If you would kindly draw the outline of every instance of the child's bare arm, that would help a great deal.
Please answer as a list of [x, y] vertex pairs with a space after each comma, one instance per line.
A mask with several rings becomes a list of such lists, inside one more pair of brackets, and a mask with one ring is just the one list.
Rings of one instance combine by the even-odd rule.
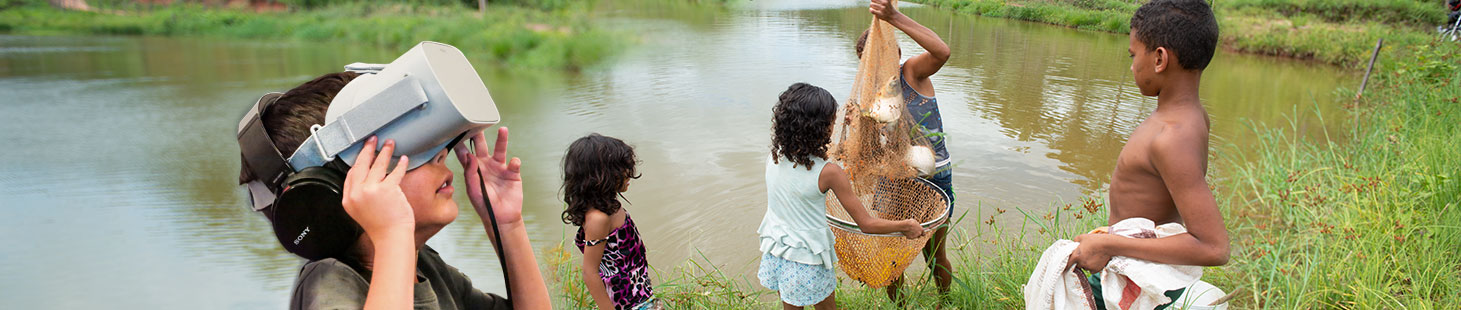
[[843, 207], [857, 224], [863, 233], [877, 234], [898, 232], [911, 239], [920, 237], [925, 231], [917, 221], [911, 219], [898, 221], [894, 221], [873, 217], [865, 209], [853, 191], [847, 174], [839, 165], [828, 163], [822, 170], [819, 176], [819, 188], [823, 191], [831, 190], [836, 196]]
[[906, 61], [903, 68], [906, 78], [913, 82], [921, 82], [939, 71], [949, 58], [951, 52], [947, 45], [936, 33], [900, 12], [887, 0], [873, 0], [870, 5], [870, 13], [889, 23], [911, 37], [916, 42], [928, 52], [913, 57]]
[[507, 127], [499, 127], [495, 146], [489, 151], [483, 134], [479, 133], [471, 137], [472, 148], [458, 143], [456, 151], [463, 166], [469, 198], [484, 224], [489, 240], [493, 239], [487, 209], [491, 207], [501, 233], [502, 244], [494, 244], [505, 253], [506, 273], [510, 275], [512, 294], [509, 298], [516, 309], [551, 309], [551, 300], [540, 271], [522, 219], [522, 194], [521, 159], [509, 158], [506, 153], [509, 133]]
[[1160, 263], [1207, 266], [1225, 265], [1229, 257], [1229, 238], [1213, 195], [1205, 179], [1207, 140], [1205, 127], [1168, 125], [1164, 133], [1155, 138], [1151, 146], [1152, 161], [1169, 192], [1186, 226], [1188, 233], [1159, 239], [1134, 239], [1111, 235], [1083, 235], [1075, 239], [1080, 243], [1094, 242], [1077, 262], [1084, 267], [1103, 267], [1111, 256], [1126, 256]]
[[512, 287], [513, 293], [510, 299], [514, 309], [552, 309], [551, 300], [543, 278], [539, 270], [535, 255], [523, 222], [519, 221], [514, 223], [507, 223], [499, 225], [502, 235], [503, 249], [509, 270], [503, 271], [510, 274], [511, 283], [506, 283]]
[[[585, 286], [599, 309], [612, 310], [614, 306], [606, 289], [599, 268], [606, 245], [601, 243], [596, 245], [585, 245], [583, 249], [582, 276]], [[600, 240], [606, 238], [610, 231], [610, 217], [597, 210], [586, 211], [583, 225], [585, 241]]]
[[416, 249], [414, 238], [414, 218], [409, 204], [399, 184], [406, 171], [408, 158], [403, 155], [393, 171], [388, 171], [395, 145], [393, 141], [386, 140], [377, 157], [376, 150], [377, 138], [371, 136], [358, 156], [354, 164], [347, 173], [343, 188], [342, 205], [349, 215], [362, 227], [372, 246], [372, 271], [371, 282], [364, 305], [364, 309], [399, 309], [409, 307], [412, 302], [413, 285], [415, 281]]

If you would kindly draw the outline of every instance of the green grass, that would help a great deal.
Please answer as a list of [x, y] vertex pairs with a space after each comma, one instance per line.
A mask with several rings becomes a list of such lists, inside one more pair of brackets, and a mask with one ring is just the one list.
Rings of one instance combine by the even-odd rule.
[[[1299, 128], [1253, 128], [1262, 139], [1257, 145], [1220, 147], [1225, 155], [1215, 160], [1212, 180], [1232, 238], [1232, 257], [1227, 266], [1207, 268], [1203, 279], [1237, 295], [1229, 304], [1232, 309], [1300, 309], [1323, 308], [1354, 309], [1457, 309], [1461, 303], [1461, 213], [1461, 125], [1461, 65], [1456, 64], [1460, 45], [1444, 41], [1394, 47], [1396, 57], [1383, 62], [1364, 101], [1313, 104], [1345, 104], [1358, 124], [1319, 140], [1298, 138]], [[950, 295], [940, 300], [926, 274], [909, 274], [909, 307], [920, 310], [942, 305], [968, 309], [1022, 309], [1022, 288], [1042, 251], [1056, 238], [1069, 238], [1106, 222], [1104, 201], [1089, 199], [1042, 214], [1010, 209], [1023, 215], [1020, 221], [1001, 222], [981, 207], [970, 208], [970, 219], [981, 221], [974, 230], [956, 229], [949, 240], [956, 278]], [[657, 294], [675, 308], [704, 309], [761, 309], [777, 307], [775, 293], [760, 287], [754, 278], [725, 275], [706, 257], [655, 275]], [[593, 304], [582, 286], [576, 255], [559, 249], [548, 262], [558, 307], [584, 308]], [[882, 292], [843, 278], [837, 289], [838, 307], [846, 309], [895, 309]], [[1238, 152], [1239, 147], [1255, 151]]]
[[1461, 69], [1452, 55], [1461, 50], [1449, 41], [1408, 46], [1404, 58], [1391, 62], [1391, 70], [1376, 72], [1381, 75], [1364, 102], [1349, 107], [1361, 121], [1347, 133], [1339, 132], [1320, 142], [1295, 138], [1296, 128], [1262, 129], [1254, 131], [1263, 138], [1254, 157], [1226, 159], [1232, 173], [1220, 186], [1229, 195], [1226, 209], [1235, 252], [1225, 274], [1208, 280], [1223, 287], [1245, 287], [1249, 293], [1234, 302], [1241, 308], [1456, 309], [1461, 305], [1461, 226], [1461, 147], [1456, 146], [1461, 132]]
[[1129, 32], [1129, 18], [1138, 5], [1126, 1], [1116, 0], [1092, 0], [1061, 2], [984, 0], [908, 0], [967, 14], [1032, 21], [1091, 30], [1122, 33]]
[[[1310, 59], [1351, 68], [1362, 69], [1377, 41], [1383, 37], [1388, 45], [1411, 46], [1427, 43], [1434, 37], [1434, 33], [1403, 27], [1376, 23], [1354, 24], [1344, 24], [1301, 18], [1289, 19], [1237, 16], [1220, 19], [1223, 45], [1235, 50], [1261, 54]], [[1388, 58], [1399, 54], [1388, 54]]]
[[1443, 1], [1393, 0], [1222, 0], [1217, 2], [1220, 7], [1238, 9], [1256, 9], [1275, 12], [1287, 16], [1309, 15], [1318, 17], [1331, 22], [1377, 22], [1391, 24], [1405, 24], [1413, 26], [1434, 26], [1443, 22], [1447, 11]]
[[[1366, 60], [1377, 39], [1384, 38], [1388, 41], [1410, 45], [1428, 42], [1435, 26], [1444, 21], [1446, 8], [1441, 4], [1411, 0], [1229, 0], [1216, 2], [1216, 14], [1219, 20], [1222, 46], [1242, 52], [1310, 59], [1337, 65], [1356, 67]], [[908, 0], [967, 14], [1024, 20], [1098, 31], [1125, 33], [1130, 31], [1129, 19], [1142, 2], [1128, 0]]]
[[[1235, 294], [1230, 309], [1461, 309], [1461, 185], [1461, 65], [1461, 45], [1418, 37], [1389, 44], [1363, 101], [1315, 102], [1311, 104], [1343, 104], [1350, 115], [1318, 115], [1322, 117], [1347, 117], [1353, 124], [1317, 140], [1300, 138], [1301, 128], [1253, 128], [1258, 144], [1218, 146], [1221, 156], [1214, 159], [1211, 177], [1232, 238], [1232, 256], [1227, 266], [1206, 268], [1203, 279]], [[1104, 204], [1098, 199], [1056, 208], [1048, 214], [1023, 213], [1021, 221], [999, 221], [983, 207], [970, 208], [971, 218], [980, 221], [973, 230], [957, 229], [949, 238], [956, 279], [950, 294], [941, 300], [925, 274], [909, 274], [909, 307], [921, 310], [943, 305], [967, 309], [1022, 309], [1022, 288], [1041, 252], [1055, 239], [1070, 237], [1106, 222]], [[658, 294], [676, 308], [705, 309], [776, 308], [775, 293], [760, 287], [754, 278], [722, 274], [709, 259], [703, 258], [655, 276]], [[577, 255], [560, 252], [561, 261], [549, 264], [559, 307], [582, 308], [592, 304], [579, 279]], [[840, 309], [894, 309], [882, 291], [843, 279], [836, 292]], [[1354, 90], [1339, 89], [1340, 98], [1350, 98]]]
[[[904, 295], [907, 299], [907, 306], [917, 309], [930, 309], [938, 305], [952, 305], [964, 308], [1014, 309], [1023, 307], [1022, 287], [1044, 249], [1057, 239], [1068, 239], [1105, 223], [1105, 201], [1083, 199], [1081, 203], [1056, 206], [1048, 213], [1025, 213], [1021, 210], [995, 210], [1000, 214], [1011, 212], [1023, 214], [1020, 220], [1009, 222], [995, 220], [995, 214], [979, 214], [984, 208], [975, 207], [958, 220], [968, 219], [981, 221], [973, 231], [959, 227], [951, 232], [948, 246], [955, 271], [951, 292], [946, 298], [939, 298], [927, 272], [909, 273]], [[656, 271], [653, 275], [657, 297], [673, 309], [763, 309], [779, 307], [776, 292], [761, 287], [753, 276], [728, 275], [717, 268], [713, 259], [702, 256], [686, 264]], [[580, 270], [581, 256], [570, 246], [545, 249], [548, 277], [554, 293], [556, 307], [576, 309], [592, 308], [593, 302], [583, 286]], [[853, 280], [841, 278], [836, 292], [838, 307], [844, 309], [898, 309], [888, 299], [884, 290], [869, 288]]]
[[568, 8], [550, 11], [506, 5], [494, 6], [481, 18], [475, 10], [461, 6], [413, 6], [402, 4], [379, 4], [348, 3], [315, 9], [274, 13], [255, 13], [249, 11], [188, 5], [168, 6], [145, 10], [100, 13], [56, 10], [45, 5], [23, 5], [0, 11], [0, 31], [19, 34], [85, 34], [118, 35], [204, 36], [268, 40], [290, 40], [300, 42], [336, 41], [356, 43], [403, 50], [423, 40], [437, 41], [455, 45], [474, 57], [526, 68], [581, 68], [597, 63], [616, 52], [629, 37], [625, 34], [596, 29], [586, 21], [587, 8]]

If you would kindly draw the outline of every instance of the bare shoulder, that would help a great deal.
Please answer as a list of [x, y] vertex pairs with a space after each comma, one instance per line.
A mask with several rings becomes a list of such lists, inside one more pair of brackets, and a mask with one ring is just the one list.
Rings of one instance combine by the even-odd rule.
[[594, 208], [589, 208], [584, 215], [583, 229], [586, 239], [591, 240], [601, 239], [607, 236], [610, 230], [611, 215]]
[[833, 184], [841, 180], [848, 180], [849, 178], [846, 172], [841, 166], [834, 162], [829, 162], [823, 166], [823, 167], [819, 173], [818, 180], [818, 189], [822, 192], [826, 192], [832, 188]]
[[[1161, 122], [1161, 126], [1151, 141], [1149, 148], [1154, 163], [1159, 170], [1172, 164], [1184, 165], [1198, 163], [1202, 164], [1194, 166], [1205, 170], [1205, 165], [1209, 140], [1208, 122], [1204, 110], [1193, 110], [1165, 117]], [[1162, 165], [1164, 161], [1167, 165]]]
[[819, 178], [824, 178], [845, 176], [846, 174], [845, 170], [838, 164], [834, 162], [828, 162], [822, 169], [819, 174]]

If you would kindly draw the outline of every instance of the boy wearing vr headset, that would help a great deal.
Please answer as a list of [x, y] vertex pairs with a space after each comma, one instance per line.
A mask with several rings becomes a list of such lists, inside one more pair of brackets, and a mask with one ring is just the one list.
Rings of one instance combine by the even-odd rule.
[[[282, 94], [272, 93], [261, 98], [238, 128], [243, 161], [240, 183], [248, 184], [255, 209], [266, 215], [285, 249], [309, 260], [299, 274], [291, 298], [290, 309], [512, 309], [549, 309], [549, 298], [521, 217], [522, 191], [519, 159], [506, 157], [507, 127], [498, 128], [495, 148], [488, 151], [481, 129], [497, 123], [495, 107], [491, 107], [491, 123], [477, 123], [444, 144], [376, 138], [375, 134], [410, 138], [410, 134], [393, 133], [386, 124], [407, 120], [414, 113], [436, 113], [429, 110], [453, 108], [470, 120], [475, 112], [461, 104], [483, 102], [470, 90], [473, 81], [486, 95], [479, 78], [464, 83], [435, 80], [460, 77], [461, 70], [446, 69], [437, 64], [407, 64], [401, 66], [434, 66], [423, 74], [413, 71], [397, 75], [391, 86], [412, 85], [420, 104], [376, 123], [380, 127], [363, 141], [346, 141], [354, 148], [330, 150], [324, 136], [332, 123], [350, 121], [349, 127], [369, 127], [371, 116], [337, 116], [331, 108], [360, 110], [382, 106], [369, 100], [398, 101], [413, 96], [391, 96], [392, 88], [369, 96], [365, 103], [340, 108], [338, 96], [351, 97], [345, 89], [353, 80], [390, 79], [390, 69], [363, 75], [350, 71], [323, 75]], [[464, 169], [469, 199], [487, 228], [503, 262], [510, 300], [475, 289], [465, 275], [443, 261], [439, 254], [424, 243], [457, 217], [452, 174], [445, 165], [448, 149], [454, 149]], [[443, 44], [421, 44], [391, 66], [413, 55], [424, 60], [438, 55], [421, 56], [419, 49], [456, 50]], [[312, 155], [316, 146], [329, 161], [313, 167], [295, 155]], [[410, 153], [414, 145], [431, 145], [420, 152], [392, 161], [394, 153]], [[442, 123], [437, 117], [423, 117], [432, 126]], [[456, 142], [470, 138], [471, 148]], [[451, 63], [434, 58], [435, 63]]]

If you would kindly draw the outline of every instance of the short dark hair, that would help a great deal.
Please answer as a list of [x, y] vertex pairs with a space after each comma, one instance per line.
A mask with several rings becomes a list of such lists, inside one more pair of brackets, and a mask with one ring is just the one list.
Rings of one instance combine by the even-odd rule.
[[[289, 157], [310, 135], [309, 128], [316, 124], [323, 124], [329, 104], [336, 94], [348, 83], [360, 74], [352, 72], [338, 72], [324, 75], [302, 84], [284, 93], [263, 111], [259, 117], [266, 133], [282, 156]], [[241, 164], [239, 182], [244, 183], [255, 179], [246, 161]]]
[[805, 83], [796, 83], [780, 94], [778, 103], [773, 109], [772, 129], [773, 133], [771, 150], [773, 163], [779, 163], [777, 156], [783, 157], [796, 165], [805, 166], [808, 170], [812, 169], [813, 161], [811, 157], [827, 158], [828, 145], [831, 141], [831, 130], [836, 114], [836, 99], [825, 89]]
[[266, 131], [282, 155], [291, 156], [294, 152], [310, 135], [309, 129], [312, 125], [323, 124], [328, 107], [334, 96], [359, 74], [347, 71], [342, 72], [326, 74], [304, 83], [286, 92], [264, 111], [261, 118]]
[[[857, 40], [855, 42], [855, 50], [859, 59], [861, 59], [868, 39], [870, 34], [871, 28], [869, 28], [864, 30]], [[898, 49], [899, 56], [901, 57], [901, 49]]]
[[855, 50], [859, 59], [862, 57], [868, 37], [869, 37], [871, 28], [867, 28], [869, 29], [865, 29], [856, 41], [855, 46]]
[[577, 226], [583, 226], [586, 212], [591, 208], [596, 209], [611, 215], [621, 209], [621, 202], [617, 199], [621, 189], [628, 179], [639, 177], [635, 167], [638, 162], [632, 147], [619, 139], [601, 135], [597, 133], [592, 133], [571, 143], [563, 160], [563, 198], [567, 206], [562, 215], [563, 222]]
[[1189, 70], [1204, 70], [1212, 59], [1218, 40], [1219, 29], [1211, 8], [1204, 0], [1153, 0], [1139, 7], [1130, 20], [1131, 30], [1137, 39], [1147, 46], [1148, 52], [1159, 47], [1164, 47], [1175, 53], [1182, 68]]

